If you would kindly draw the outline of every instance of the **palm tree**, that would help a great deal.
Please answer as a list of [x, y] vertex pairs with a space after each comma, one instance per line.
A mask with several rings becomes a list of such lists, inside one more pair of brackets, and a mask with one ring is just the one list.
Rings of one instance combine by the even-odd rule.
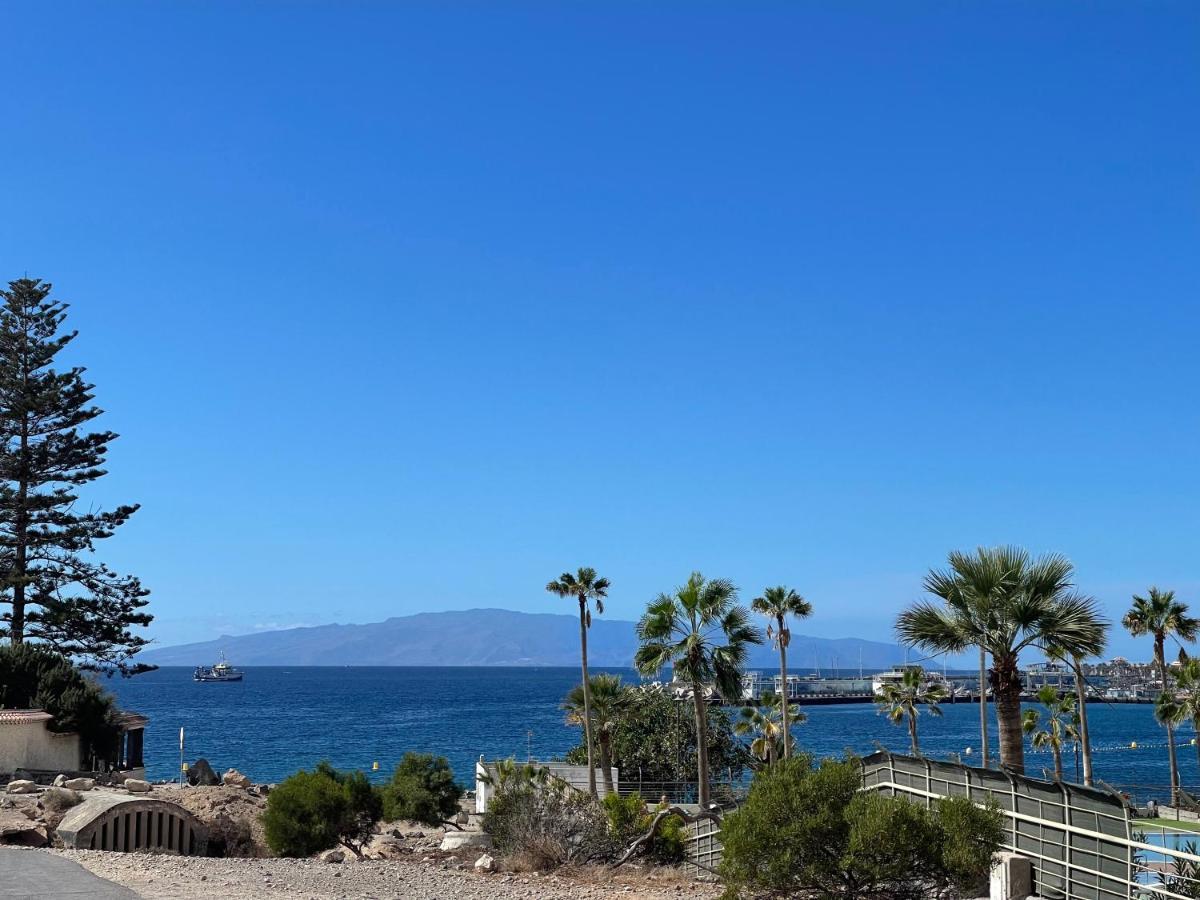
[[[783, 696], [766, 690], [760, 698], [759, 705], [744, 707], [741, 711], [741, 721], [735, 724], [734, 732], [741, 736], [753, 736], [749, 748], [751, 754], [769, 767], [773, 766], [776, 758], [787, 758], [787, 745], [794, 745], [795, 740], [783, 724], [784, 709]], [[790, 724], [802, 724], [808, 719], [797, 705], [786, 704], [789, 708], [786, 713]]]
[[587, 752], [589, 792], [593, 797], [597, 796], [591, 729], [590, 698], [590, 684], [587, 659], [587, 631], [591, 623], [591, 612], [588, 606], [590, 600], [594, 602], [597, 614], [603, 614], [603, 602], [610, 584], [607, 578], [598, 577], [595, 569], [588, 567], [578, 568], [576, 575], [564, 572], [558, 580], [548, 582], [546, 590], [561, 597], [573, 597], [577, 599], [579, 608], [583, 694], [584, 698], [584, 712], [583, 725]]
[[763, 634], [750, 624], [748, 609], [737, 604], [737, 591], [732, 583], [723, 579], [706, 580], [699, 572], [693, 572], [686, 583], [671, 594], [661, 594], [649, 604], [637, 627], [640, 646], [635, 655], [635, 666], [642, 675], [653, 676], [672, 663], [675, 674], [691, 683], [697, 735], [698, 796], [702, 811], [709, 807], [708, 729], [704, 692], [706, 683], [713, 683], [723, 697], [731, 699], [740, 693], [740, 679], [749, 645], [763, 643]]
[[[1176, 600], [1173, 591], [1162, 591], [1155, 587], [1151, 587], [1146, 598], [1134, 594], [1132, 605], [1121, 621], [1123, 625], [1134, 637], [1151, 635], [1154, 642], [1154, 661], [1157, 667], [1163, 693], [1169, 693], [1168, 675], [1165, 662], [1165, 639], [1170, 636], [1189, 641], [1194, 640], [1200, 627], [1200, 621], [1188, 615], [1187, 604]], [[1167, 731], [1172, 806], [1177, 804], [1179, 788], [1179, 773], [1173, 734], [1173, 724], [1169, 719], [1163, 722]]]
[[[751, 609], [773, 621], [766, 630], [767, 637], [776, 643], [780, 656], [781, 691], [784, 697], [788, 697], [787, 668], [787, 648], [790, 642], [790, 629], [787, 623], [789, 617], [806, 618], [812, 614], [812, 605], [795, 591], [783, 586], [765, 588], [763, 596], [753, 599]], [[790, 734], [789, 723], [789, 703], [782, 704], [782, 728], [784, 734]], [[790, 756], [790, 740], [783, 742], [783, 759]]]
[[1043, 648], [1049, 658], [1058, 660], [1070, 666], [1074, 674], [1076, 700], [1079, 720], [1079, 741], [1082, 752], [1084, 785], [1093, 786], [1094, 780], [1087, 711], [1086, 679], [1081, 665], [1084, 658], [1103, 655], [1107, 642], [1106, 633], [1110, 624], [1100, 613], [1094, 598], [1074, 594], [1063, 602], [1078, 604], [1080, 608], [1078, 614], [1084, 625], [1073, 634], [1074, 642], [1070, 647], [1061, 644], [1049, 644]]
[[568, 724], [582, 725], [587, 714], [586, 709], [590, 708], [591, 726], [598, 742], [601, 772], [606, 793], [615, 793], [612, 775], [612, 735], [616, 728], [623, 710], [629, 701], [628, 690], [617, 675], [602, 673], [591, 677], [586, 699], [583, 684], [574, 686], [564, 700], [563, 708], [568, 712]]
[[1032, 561], [1026, 551], [1014, 547], [978, 548], [975, 553], [951, 552], [947, 570], [931, 570], [924, 580], [925, 590], [942, 600], [942, 605], [922, 600], [899, 616], [896, 627], [901, 642], [938, 653], [957, 653], [976, 646], [989, 653], [993, 662], [989, 674], [999, 726], [1001, 764], [1015, 773], [1024, 773], [1019, 664], [1021, 650], [1056, 643], [1074, 644], [1091, 626], [1079, 604], [1067, 603], [1074, 568], [1066, 558], [1053, 553]]
[[1049, 748], [1053, 755], [1055, 775], [1055, 781], [1063, 781], [1062, 750], [1065, 743], [1079, 740], [1078, 724], [1080, 720], [1076, 705], [1076, 697], [1069, 695], [1060, 696], [1054, 685], [1045, 684], [1038, 690], [1037, 699], [1045, 708], [1045, 727], [1041, 727], [1042, 717], [1038, 710], [1028, 709], [1024, 711], [1022, 719], [1023, 732], [1031, 737], [1032, 746], [1037, 749]]
[[944, 685], [925, 681], [923, 669], [919, 666], [912, 666], [905, 669], [899, 682], [885, 682], [881, 687], [876, 703], [893, 724], [899, 724], [907, 719], [912, 755], [920, 756], [917, 721], [920, 705], [926, 705], [928, 714], [941, 717], [942, 711], [938, 704], [949, 695]]
[[1170, 723], [1174, 725], [1190, 722], [1198, 735], [1195, 743], [1198, 761], [1200, 764], [1200, 658], [1189, 657], [1181, 647], [1179, 654], [1179, 665], [1173, 674], [1177, 691], [1173, 694], [1165, 692], [1160, 695], [1155, 705], [1155, 717], [1162, 724]]

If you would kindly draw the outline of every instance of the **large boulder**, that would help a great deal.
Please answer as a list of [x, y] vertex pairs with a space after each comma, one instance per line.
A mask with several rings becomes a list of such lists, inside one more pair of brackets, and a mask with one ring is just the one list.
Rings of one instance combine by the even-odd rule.
[[123, 787], [131, 793], [145, 793], [150, 792], [152, 787], [150, 783], [146, 781], [138, 779], [131, 779], [127, 778], [123, 783]]
[[189, 769], [187, 776], [188, 783], [194, 786], [216, 786], [222, 782], [206, 759], [200, 757]]
[[494, 858], [490, 855], [484, 854], [477, 859], [474, 865], [476, 871], [488, 873], [494, 872], [496, 867]]
[[449, 832], [445, 834], [440, 846], [441, 851], [454, 851], [462, 849], [473, 849], [486, 850], [494, 847], [491, 835], [483, 832], [463, 831], [461, 832]]
[[85, 792], [94, 789], [95, 785], [95, 780], [87, 777], [80, 777], [78, 778], [68, 779], [63, 782], [62, 787], [77, 792]]
[[252, 786], [251, 780], [245, 775], [232, 768], [223, 773], [221, 780], [224, 785], [246, 789]]
[[318, 859], [323, 862], [336, 864], [345, 862], [347, 858], [347, 852], [340, 848], [334, 848], [323, 852], [319, 855]]
[[32, 780], [19, 779], [11, 781], [7, 784], [6, 792], [9, 794], [30, 794], [37, 793], [39, 789], [38, 785]]

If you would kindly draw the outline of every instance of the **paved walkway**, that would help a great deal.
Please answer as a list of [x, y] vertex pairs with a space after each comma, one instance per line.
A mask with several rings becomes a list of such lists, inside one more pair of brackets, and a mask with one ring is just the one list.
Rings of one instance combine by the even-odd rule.
[[77, 863], [48, 853], [32, 850], [0, 848], [0, 899], [5, 900], [76, 900], [83, 898], [90, 900], [137, 900], [138, 895], [130, 890], [93, 875]]

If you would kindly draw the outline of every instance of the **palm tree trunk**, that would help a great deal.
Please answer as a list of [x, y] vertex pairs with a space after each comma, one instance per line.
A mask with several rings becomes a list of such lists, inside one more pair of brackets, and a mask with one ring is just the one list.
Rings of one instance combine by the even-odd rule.
[[1063, 781], [1063, 772], [1061, 754], [1061, 749], [1057, 744], [1052, 744], [1052, 749], [1054, 762], [1055, 780], [1060, 783]]
[[612, 794], [616, 793], [613, 781], [610, 744], [611, 736], [608, 732], [602, 729], [598, 736], [599, 749], [601, 773], [606, 794]]
[[587, 750], [588, 782], [589, 793], [593, 797], [597, 797], [597, 791], [595, 773], [590, 711], [590, 687], [587, 658], [587, 637], [586, 610], [584, 598], [580, 598], [579, 602], [580, 610], [580, 626], [583, 694], [584, 698], [584, 737]]
[[989, 767], [988, 713], [987, 706], [987, 679], [986, 650], [980, 646], [979, 688], [980, 694], [980, 705], [981, 751], [982, 765], [985, 769]]
[[698, 801], [702, 811], [707, 811], [710, 795], [709, 786], [708, 736], [706, 709], [703, 693], [703, 685], [693, 679], [693, 695], [696, 725], [698, 779]]
[[916, 712], [915, 708], [909, 711], [908, 720], [912, 755], [916, 757], [920, 757]]
[[992, 686], [999, 725], [1000, 751], [1000, 762], [1002, 766], [1018, 774], [1024, 774], [1023, 733], [1021, 718], [1021, 685], [1016, 657], [1007, 654], [999, 658], [994, 658], [995, 682]]
[[1072, 665], [1075, 675], [1076, 693], [1079, 717], [1079, 725], [1080, 741], [1082, 752], [1083, 780], [1086, 786], [1093, 786], [1093, 772], [1089, 732], [1088, 728], [1086, 687], [1080, 662], [1077, 657], [1072, 657]]
[[[1168, 721], [1166, 725], [1170, 775], [1170, 788], [1171, 806], [1178, 807], [1179, 783], [1179, 772], [1174, 737], [1173, 725]], [[1155, 659], [1161, 680], [1163, 693], [1168, 693], [1167, 673], [1164, 656], [1164, 635], [1156, 635], [1155, 642]]]
[[785, 636], [783, 615], [778, 617], [780, 640], [779, 638], [782, 706], [782, 722], [783, 740], [782, 757], [785, 761], [790, 755], [789, 707], [790, 699], [788, 692]]

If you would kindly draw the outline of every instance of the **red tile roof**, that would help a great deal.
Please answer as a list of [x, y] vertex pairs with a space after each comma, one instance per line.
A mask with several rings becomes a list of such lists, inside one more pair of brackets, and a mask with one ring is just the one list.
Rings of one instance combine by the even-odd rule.
[[14, 710], [0, 709], [0, 724], [25, 724], [48, 721], [52, 719], [51, 714], [39, 709], [32, 709]]

